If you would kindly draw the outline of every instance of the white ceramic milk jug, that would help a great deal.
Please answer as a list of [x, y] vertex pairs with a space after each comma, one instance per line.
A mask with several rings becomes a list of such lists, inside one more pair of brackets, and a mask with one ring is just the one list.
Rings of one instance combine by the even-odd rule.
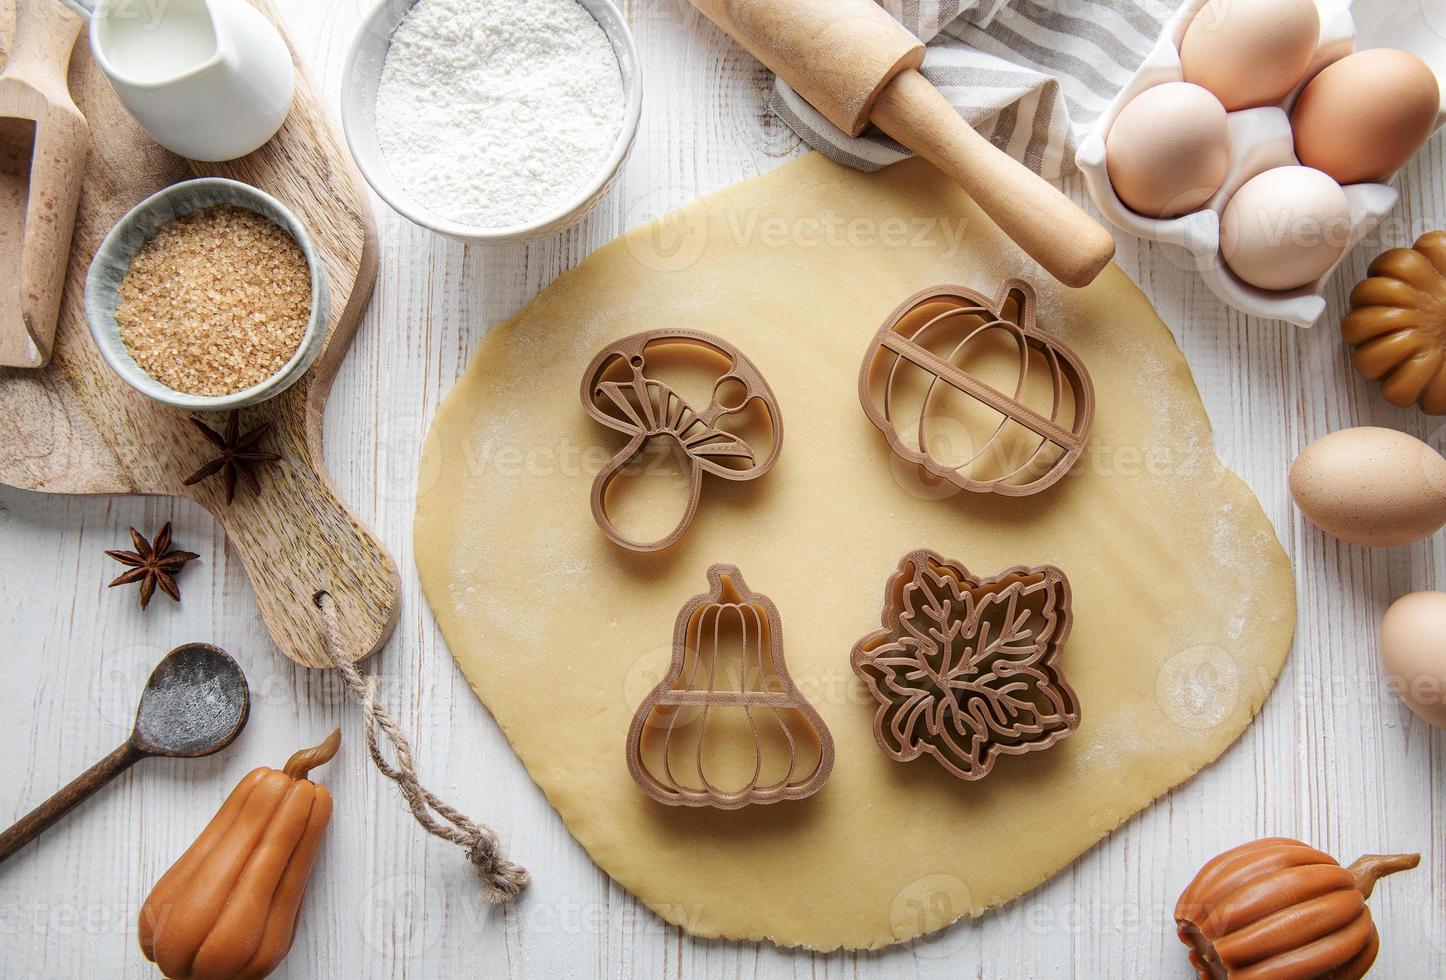
[[289, 49], [276, 27], [245, 0], [96, 0], [89, 34], [95, 59], [125, 107], [156, 142], [184, 158], [210, 162], [236, 159], [260, 147], [276, 133], [289, 113], [296, 77]]

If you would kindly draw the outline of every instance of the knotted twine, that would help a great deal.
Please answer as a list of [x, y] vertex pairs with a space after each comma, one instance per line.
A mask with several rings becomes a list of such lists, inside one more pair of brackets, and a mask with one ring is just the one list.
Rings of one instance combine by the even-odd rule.
[[[429, 833], [466, 849], [468, 860], [476, 867], [484, 882], [483, 899], [490, 904], [502, 904], [513, 898], [531, 883], [531, 875], [526, 869], [509, 861], [502, 855], [500, 839], [490, 827], [472, 820], [446, 803], [421, 785], [409, 741], [394, 719], [378, 701], [379, 678], [375, 674], [363, 675], [340, 650], [334, 599], [323, 591], [315, 598], [326, 622], [325, 651], [353, 697], [360, 702], [363, 714], [365, 739], [371, 759], [381, 773], [397, 785], [417, 822]], [[383, 756], [378, 735], [378, 728], [392, 745], [397, 761], [395, 766]]]

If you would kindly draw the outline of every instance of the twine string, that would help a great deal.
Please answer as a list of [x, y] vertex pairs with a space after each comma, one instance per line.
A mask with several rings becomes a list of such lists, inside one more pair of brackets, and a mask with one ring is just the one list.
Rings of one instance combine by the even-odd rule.
[[[409, 741], [396, 722], [378, 700], [379, 678], [375, 675], [364, 675], [341, 652], [334, 599], [323, 591], [316, 600], [326, 623], [325, 650], [351, 695], [360, 702], [363, 713], [365, 739], [371, 759], [380, 772], [397, 785], [415, 819], [430, 834], [465, 848], [469, 861], [477, 868], [484, 882], [484, 900], [490, 904], [502, 904], [513, 898], [531, 883], [531, 875], [526, 869], [509, 861], [503, 856], [500, 839], [490, 827], [471, 819], [445, 802], [421, 785]], [[391, 745], [397, 761], [395, 766], [383, 755], [378, 729]]]

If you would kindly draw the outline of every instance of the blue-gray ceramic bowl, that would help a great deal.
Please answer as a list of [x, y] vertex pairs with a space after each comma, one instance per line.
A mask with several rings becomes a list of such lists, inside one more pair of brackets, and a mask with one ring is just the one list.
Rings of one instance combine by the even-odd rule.
[[[138, 391], [162, 403], [189, 411], [214, 412], [247, 407], [274, 397], [299, 380], [325, 345], [329, 312], [329, 289], [324, 267], [307, 232], [293, 213], [273, 197], [250, 185], [223, 178], [200, 178], [177, 183], [147, 198], [126, 214], [106, 236], [89, 267], [85, 292], [85, 310], [91, 333], [104, 359], [121, 378]], [[119, 288], [136, 253], [170, 221], [203, 208], [231, 204], [261, 215], [288, 232], [302, 250], [310, 272], [312, 298], [309, 322], [296, 352], [276, 374], [253, 386], [221, 397], [182, 393], [163, 384], [141, 368], [124, 344], [114, 315], [120, 303]]]

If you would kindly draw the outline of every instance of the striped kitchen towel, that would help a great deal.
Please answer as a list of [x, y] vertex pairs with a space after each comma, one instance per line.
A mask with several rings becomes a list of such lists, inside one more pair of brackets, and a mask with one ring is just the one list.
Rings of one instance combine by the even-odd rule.
[[[998, 146], [1049, 179], [1075, 172], [1075, 149], [1090, 125], [1107, 107], [1149, 52], [1178, 0], [878, 0], [899, 21], [929, 45], [923, 72], [945, 95], [966, 120]], [[770, 108], [808, 143], [836, 161], [863, 170], [874, 170], [905, 158], [909, 152], [875, 130], [853, 139], [823, 118], [781, 80], [777, 80]]]

